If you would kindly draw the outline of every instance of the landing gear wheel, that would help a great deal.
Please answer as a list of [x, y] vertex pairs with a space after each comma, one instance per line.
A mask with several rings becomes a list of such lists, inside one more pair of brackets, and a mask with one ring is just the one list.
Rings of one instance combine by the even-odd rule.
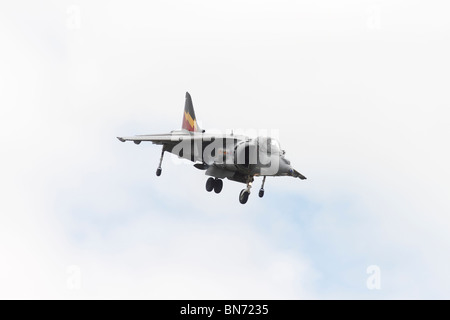
[[239, 199], [239, 200], [241, 204], [245, 204], [248, 200], [249, 195], [250, 193], [245, 189], [244, 189], [240, 192]]
[[259, 196], [261, 199], [264, 195], [264, 189], [260, 189], [259, 192]]
[[162, 169], [161, 168], [157, 168], [156, 175], [156, 176], [160, 176], [162, 172]]
[[217, 194], [221, 192], [223, 187], [223, 181], [219, 179], [215, 179], [214, 182], [214, 192]]
[[214, 188], [215, 183], [215, 179], [211, 177], [207, 180], [206, 185], [206, 191], [211, 192]]

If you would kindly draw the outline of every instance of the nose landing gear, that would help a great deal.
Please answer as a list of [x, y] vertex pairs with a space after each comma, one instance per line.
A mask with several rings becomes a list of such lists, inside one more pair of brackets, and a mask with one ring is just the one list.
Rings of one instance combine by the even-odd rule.
[[240, 192], [239, 199], [239, 200], [241, 204], [245, 204], [248, 200], [248, 198], [250, 194], [250, 192], [245, 189], [244, 189]]
[[251, 190], [253, 179], [254, 181], [253, 177], [249, 177], [247, 180], [247, 188], [242, 190], [240, 193], [239, 197], [239, 201], [241, 204], [245, 204], [248, 200], [248, 198], [250, 194], [250, 188]]

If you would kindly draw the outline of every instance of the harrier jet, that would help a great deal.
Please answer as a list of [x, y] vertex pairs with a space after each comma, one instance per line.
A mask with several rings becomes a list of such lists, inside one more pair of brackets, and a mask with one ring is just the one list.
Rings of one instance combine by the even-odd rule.
[[200, 129], [197, 123], [190, 93], [186, 92], [185, 105], [181, 130], [175, 130], [165, 134], [138, 135], [129, 137], [117, 137], [121, 142], [132, 141], [137, 145], [144, 141], [163, 146], [156, 175], [160, 176], [162, 172], [161, 167], [165, 151], [194, 162], [194, 167], [200, 170], [204, 170], [206, 175], [211, 177], [206, 180], [206, 191], [220, 193], [223, 187], [223, 178], [246, 184], [246, 188], [239, 193], [239, 202], [245, 204], [248, 199], [254, 178], [259, 176], [263, 177], [261, 187], [259, 191], [259, 197], [264, 197], [264, 185], [267, 176], [288, 176], [303, 179], [307, 178], [292, 167], [289, 160], [285, 158], [285, 151], [281, 149], [278, 141], [272, 138], [260, 136], [253, 139], [245, 136], [230, 134], [213, 134]]

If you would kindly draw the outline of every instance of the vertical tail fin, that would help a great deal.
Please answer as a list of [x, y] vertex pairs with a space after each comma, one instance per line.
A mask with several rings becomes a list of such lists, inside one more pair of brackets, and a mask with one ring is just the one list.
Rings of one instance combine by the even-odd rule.
[[193, 106], [192, 100], [190, 95], [187, 91], [186, 94], [185, 105], [182, 124], [182, 129], [184, 129], [193, 132], [201, 131], [197, 124], [197, 123]]

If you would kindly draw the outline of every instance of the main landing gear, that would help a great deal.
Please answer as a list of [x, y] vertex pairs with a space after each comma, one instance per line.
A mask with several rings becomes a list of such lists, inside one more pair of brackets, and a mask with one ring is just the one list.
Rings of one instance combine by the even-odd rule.
[[[222, 191], [223, 185], [223, 180], [222, 180], [218, 178], [211, 177], [207, 179], [206, 184], [206, 191], [211, 192], [214, 190], [214, 192], [218, 194]], [[240, 192], [239, 197], [239, 202], [242, 204], [248, 203], [247, 202], [251, 192], [252, 184], [254, 180], [254, 176], [248, 176], [246, 180], [247, 187]], [[264, 188], [266, 177], [264, 175], [261, 187], [258, 194], [261, 199], [264, 195]]]
[[223, 182], [221, 179], [215, 178], [210, 177], [207, 181], [206, 184], [206, 191], [211, 192], [213, 189], [216, 194], [221, 193], [223, 186]]

